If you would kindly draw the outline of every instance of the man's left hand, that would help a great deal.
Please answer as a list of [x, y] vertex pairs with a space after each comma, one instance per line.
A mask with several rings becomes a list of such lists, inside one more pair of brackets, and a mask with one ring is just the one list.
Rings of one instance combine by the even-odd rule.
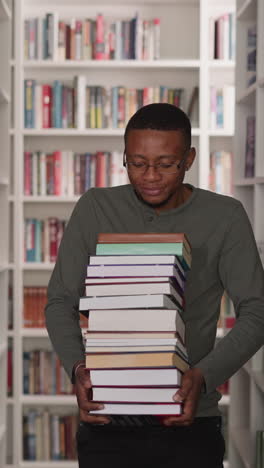
[[182, 377], [182, 381], [180, 389], [176, 393], [173, 398], [175, 402], [183, 402], [183, 414], [180, 416], [170, 416], [163, 419], [163, 423], [167, 426], [175, 425], [176, 426], [189, 426], [193, 422], [198, 404], [198, 402], [202, 387], [205, 381], [202, 372], [199, 368], [193, 368], [186, 371]]

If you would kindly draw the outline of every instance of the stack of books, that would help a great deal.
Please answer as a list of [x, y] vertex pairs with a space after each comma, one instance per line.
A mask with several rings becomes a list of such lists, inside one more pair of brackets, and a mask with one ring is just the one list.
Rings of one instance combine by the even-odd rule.
[[98, 236], [96, 255], [90, 257], [85, 284], [85, 297], [80, 298], [80, 312], [88, 316], [88, 329], [85, 334], [86, 366], [90, 371], [94, 401], [104, 403], [104, 409], [94, 412], [111, 415], [113, 423], [140, 425], [147, 423], [155, 424], [160, 419], [153, 415], [180, 415], [182, 411], [182, 404], [174, 402], [173, 397], [181, 383], [181, 375], [189, 368], [187, 352], [185, 346], [185, 326], [182, 317], [184, 306], [184, 290], [186, 274], [191, 265], [191, 247], [185, 235], [181, 233], [153, 233], [143, 234], [139, 233], [113, 234], [103, 233]]

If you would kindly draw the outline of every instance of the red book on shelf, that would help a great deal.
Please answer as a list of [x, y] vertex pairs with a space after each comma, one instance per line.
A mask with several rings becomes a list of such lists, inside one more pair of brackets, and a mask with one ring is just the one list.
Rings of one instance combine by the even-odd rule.
[[43, 128], [51, 128], [51, 105], [52, 89], [50, 85], [43, 85], [42, 88], [42, 116]]
[[54, 195], [61, 195], [61, 188], [62, 168], [62, 155], [61, 151], [56, 151], [53, 153], [54, 163]]
[[50, 246], [49, 250], [50, 256], [50, 262], [54, 262], [56, 261], [57, 253], [57, 219], [53, 217], [52, 217], [50, 218], [49, 219], [49, 226], [50, 242]]
[[107, 167], [106, 166], [107, 162], [105, 153], [103, 152], [98, 151], [96, 155], [96, 187], [105, 187], [106, 185], [106, 171]]
[[96, 20], [96, 28], [95, 49], [95, 59], [97, 60], [101, 60], [105, 59], [105, 54], [104, 33], [104, 19], [102, 14], [98, 14]]

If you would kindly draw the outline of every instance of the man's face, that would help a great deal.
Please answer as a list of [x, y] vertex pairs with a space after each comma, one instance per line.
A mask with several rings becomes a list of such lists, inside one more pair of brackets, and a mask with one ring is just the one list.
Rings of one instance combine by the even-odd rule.
[[181, 131], [164, 131], [147, 129], [145, 130], [129, 130], [126, 143], [126, 161], [131, 162], [140, 163], [145, 162], [152, 165], [159, 163], [166, 164], [179, 163], [185, 156], [185, 161], [179, 170], [175, 164], [173, 168], [174, 173], [163, 173], [153, 167], [149, 167], [143, 171], [138, 170], [132, 166], [128, 165], [128, 175], [130, 182], [139, 196], [147, 203], [155, 208], [157, 212], [171, 209], [175, 207], [178, 197], [180, 187], [182, 190], [182, 183], [184, 179], [186, 167], [190, 168], [195, 156], [195, 152], [194, 148], [188, 151], [184, 137]]

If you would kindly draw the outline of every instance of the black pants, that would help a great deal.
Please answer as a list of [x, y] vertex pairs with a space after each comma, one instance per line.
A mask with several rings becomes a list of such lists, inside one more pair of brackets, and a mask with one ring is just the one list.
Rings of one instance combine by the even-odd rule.
[[221, 417], [208, 417], [206, 418], [196, 418], [193, 424], [188, 427], [143, 427], [137, 428], [102, 426], [97, 426], [81, 422], [76, 435], [79, 468], [222, 468], [225, 445], [221, 430]]

